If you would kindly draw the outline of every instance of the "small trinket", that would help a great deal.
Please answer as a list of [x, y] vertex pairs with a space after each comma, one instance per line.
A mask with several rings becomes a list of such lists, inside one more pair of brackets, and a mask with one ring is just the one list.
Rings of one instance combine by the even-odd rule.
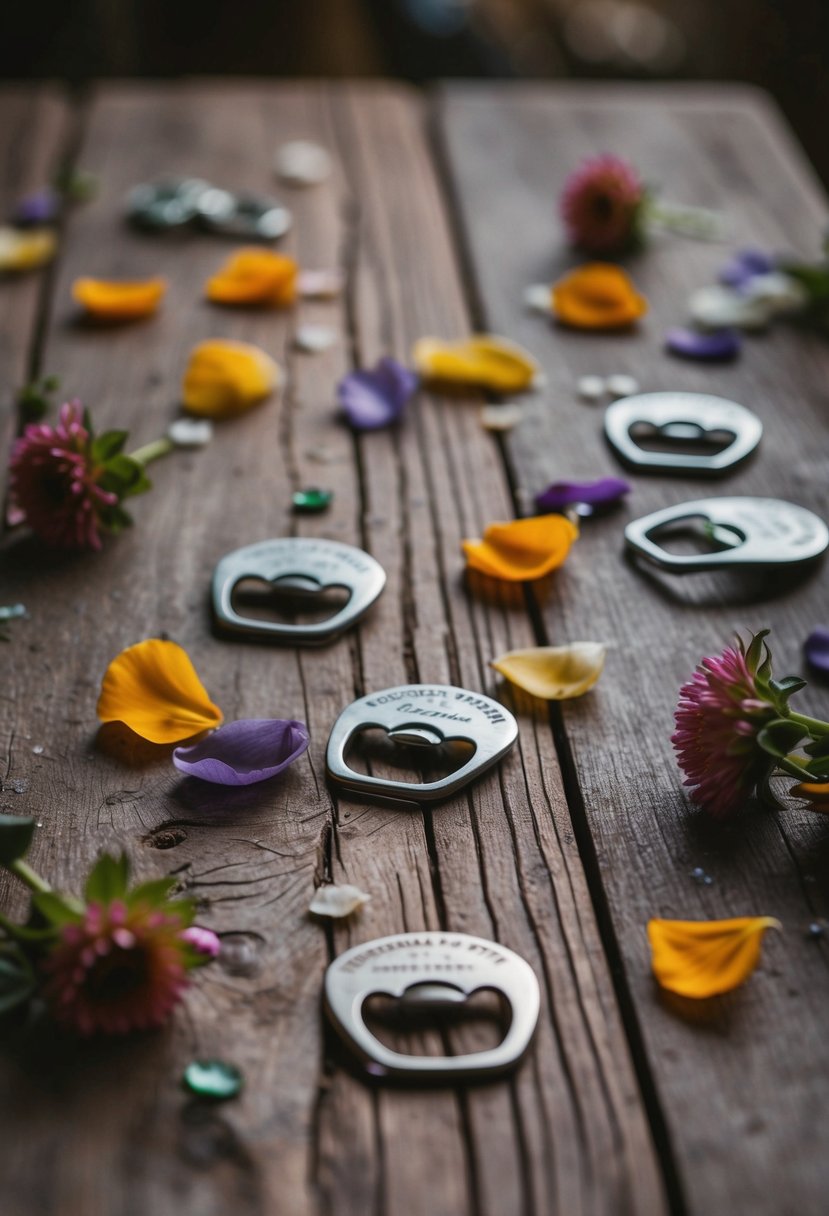
[[213, 434], [213, 425], [209, 419], [184, 418], [175, 419], [168, 428], [167, 435], [177, 448], [193, 448], [205, 446], [211, 441]]
[[706, 332], [685, 328], [673, 328], [667, 332], [665, 341], [666, 349], [671, 353], [684, 358], [702, 361], [725, 361], [733, 359], [739, 354], [741, 347], [740, 338], [734, 329], [722, 329]]
[[804, 645], [804, 651], [805, 657], [811, 669], [825, 678], [829, 676], [829, 628], [817, 628], [811, 632]]
[[482, 427], [487, 430], [494, 432], [506, 432], [512, 430], [523, 418], [523, 407], [517, 403], [506, 403], [502, 404], [489, 404], [482, 407], [479, 415]]
[[129, 192], [126, 202], [126, 213], [130, 222], [137, 227], [152, 231], [162, 231], [184, 227], [194, 222], [198, 215], [198, 202], [202, 195], [211, 188], [209, 183], [201, 179], [193, 178], [165, 177], [154, 183], [143, 183], [135, 187]]
[[577, 391], [580, 398], [591, 403], [597, 403], [603, 400], [607, 391], [606, 381], [603, 377], [596, 375], [586, 375], [579, 378], [577, 382]]
[[307, 353], [320, 353], [330, 348], [337, 341], [337, 333], [332, 327], [307, 325], [299, 327], [294, 336], [294, 344], [296, 348]]
[[309, 488], [295, 492], [292, 496], [292, 500], [294, 511], [301, 514], [314, 514], [323, 512], [328, 508], [333, 498], [333, 492], [317, 488]]
[[299, 295], [305, 298], [325, 300], [338, 298], [344, 286], [344, 275], [338, 270], [318, 269], [320, 270], [304, 270], [299, 273], [297, 287]]
[[234, 1066], [219, 1060], [198, 1060], [187, 1064], [182, 1079], [183, 1086], [196, 1096], [218, 1102], [228, 1100], [237, 1096], [243, 1088], [244, 1080], [241, 1071]]
[[[758, 445], [764, 429], [758, 417], [745, 407], [722, 398], [706, 394], [659, 392], [642, 394], [618, 400], [607, 409], [605, 416], [605, 434], [610, 444], [624, 462], [642, 470], [670, 471], [685, 474], [717, 475], [726, 472], [748, 456]], [[649, 428], [654, 437], [673, 446], [677, 450], [657, 451], [644, 449], [633, 437], [634, 428]], [[704, 443], [724, 434], [734, 436], [728, 445], [710, 453], [682, 451], [683, 447]]]
[[[498, 943], [450, 931], [401, 933], [354, 946], [330, 963], [325, 978], [325, 1007], [330, 1020], [348, 1047], [357, 1054], [370, 1076], [419, 1081], [438, 1078], [447, 1083], [499, 1075], [515, 1067], [526, 1052], [537, 1024], [540, 1002], [539, 984], [533, 971], [523, 958]], [[388, 1048], [367, 1028], [362, 1009], [370, 996], [382, 994], [396, 999], [401, 1013], [432, 1011], [459, 1014], [470, 996], [485, 988], [503, 996], [509, 1008], [509, 1027], [501, 1044], [488, 1050], [449, 1056], [410, 1055]]]
[[278, 149], [275, 159], [275, 170], [280, 179], [287, 184], [295, 186], [308, 186], [320, 184], [328, 178], [332, 171], [332, 158], [325, 148], [314, 142], [305, 140], [294, 140], [284, 144]]
[[244, 192], [236, 193], [219, 188], [202, 179], [169, 176], [152, 183], [141, 183], [129, 192], [126, 202], [126, 215], [132, 224], [143, 229], [157, 232], [195, 225], [220, 235], [241, 239], [274, 240], [287, 232], [292, 224], [291, 212], [272, 197]]
[[719, 284], [714, 284], [698, 289], [691, 294], [688, 304], [691, 319], [700, 326], [715, 330], [734, 327], [746, 330], [757, 330], [765, 328], [769, 322], [771, 310], [763, 299], [750, 297], [732, 288]]
[[606, 384], [608, 393], [615, 399], [632, 396], [639, 393], [640, 389], [639, 383], [633, 376], [626, 374], [615, 374], [608, 377]]
[[526, 287], [524, 294], [524, 305], [530, 311], [549, 316], [552, 315], [552, 296], [551, 287], [546, 284], [536, 284]]

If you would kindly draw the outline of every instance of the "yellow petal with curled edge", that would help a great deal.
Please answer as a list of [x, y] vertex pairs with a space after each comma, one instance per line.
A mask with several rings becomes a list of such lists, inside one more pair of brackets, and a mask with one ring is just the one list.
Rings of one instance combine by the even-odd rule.
[[154, 743], [172, 743], [187, 739], [219, 725], [223, 716], [217, 706], [211, 702], [185, 650], [171, 641], [150, 639], [128, 647], [111, 662], [104, 676], [96, 711], [102, 722], [122, 722], [137, 734]]
[[52, 260], [57, 248], [57, 235], [52, 228], [37, 228], [24, 231], [8, 226], [0, 226], [0, 271], [18, 272], [34, 269]]
[[566, 700], [581, 696], [594, 686], [602, 673], [606, 651], [605, 645], [593, 642], [576, 642], [567, 646], [526, 648], [509, 652], [491, 661], [490, 665], [512, 683], [535, 696], [547, 700]]
[[745, 981], [758, 964], [764, 932], [769, 928], [782, 929], [777, 919], [766, 917], [744, 917], [717, 921], [680, 921], [653, 919], [648, 923], [647, 930], [651, 947], [653, 973], [662, 987], [683, 997], [700, 999], [730, 991]]
[[215, 339], [200, 343], [192, 350], [183, 381], [182, 398], [184, 408], [191, 414], [212, 418], [230, 417], [242, 413], [265, 398], [279, 385], [281, 378], [280, 368], [270, 356], [254, 345], [236, 341]]
[[73, 298], [92, 316], [102, 320], [130, 320], [149, 316], [155, 312], [167, 289], [167, 282], [162, 278], [129, 281], [82, 278], [75, 280], [72, 287]]
[[456, 342], [449, 342], [430, 337], [420, 339], [413, 348], [412, 357], [415, 368], [424, 380], [437, 383], [470, 385], [501, 393], [517, 392], [529, 388], [540, 379], [539, 363], [528, 352], [518, 345], [495, 335], [481, 334]]
[[790, 788], [790, 794], [807, 800], [809, 804], [809, 809], [822, 813], [829, 814], [829, 782], [802, 782]]
[[213, 302], [231, 305], [256, 305], [270, 307], [287, 307], [297, 298], [298, 266], [294, 259], [286, 255], [254, 247], [239, 250], [226, 261], [217, 274], [211, 277], [205, 285], [205, 295]]
[[509, 581], [535, 580], [542, 577], [563, 563], [579, 534], [576, 526], [567, 518], [559, 514], [550, 514], [504, 523], [494, 523], [487, 526], [482, 540], [463, 540], [463, 547], [469, 568], [494, 577]]

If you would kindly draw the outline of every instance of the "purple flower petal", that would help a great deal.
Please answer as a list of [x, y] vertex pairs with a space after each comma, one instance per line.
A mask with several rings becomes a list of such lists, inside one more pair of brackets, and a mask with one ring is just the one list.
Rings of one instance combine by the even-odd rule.
[[804, 653], [809, 665], [823, 676], [829, 677], [829, 628], [822, 627], [814, 630], [809, 636], [804, 645]]
[[386, 357], [379, 360], [373, 369], [352, 372], [345, 376], [337, 386], [338, 401], [353, 427], [360, 430], [372, 430], [388, 426], [399, 418], [406, 404], [418, 387], [419, 379], [416, 374], [393, 358]]
[[596, 509], [607, 509], [615, 504], [631, 490], [629, 484], [621, 479], [609, 477], [592, 482], [555, 482], [535, 497], [535, 506], [542, 512], [562, 512], [566, 507], [576, 504], [586, 504]]
[[172, 762], [182, 772], [216, 784], [231, 786], [244, 786], [274, 777], [296, 760], [309, 746], [309, 737], [306, 725], [299, 721], [275, 719], [243, 719], [225, 724], [195, 745], [175, 748]]
[[722, 268], [719, 275], [719, 280], [722, 284], [739, 289], [743, 287], [755, 276], [769, 273], [775, 269], [776, 259], [764, 251], [754, 248], [747, 248], [737, 252]]
[[722, 329], [710, 332], [703, 332], [686, 328], [675, 328], [668, 331], [665, 341], [666, 348], [672, 353], [686, 358], [707, 361], [723, 361], [735, 358], [741, 349], [741, 340], [734, 329]]
[[20, 225], [36, 225], [53, 223], [57, 218], [60, 210], [60, 197], [52, 190], [47, 188], [25, 196], [18, 200], [13, 213], [13, 221]]

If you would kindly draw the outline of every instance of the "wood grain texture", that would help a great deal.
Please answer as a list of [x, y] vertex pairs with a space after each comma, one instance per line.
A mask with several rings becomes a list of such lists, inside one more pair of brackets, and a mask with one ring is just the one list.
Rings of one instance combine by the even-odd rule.
[[[522, 293], [529, 283], [551, 282], [578, 258], [566, 252], [556, 217], [557, 200], [567, 173], [586, 155], [607, 150], [629, 158], [668, 199], [721, 208], [732, 218], [735, 243], [817, 256], [827, 212], [813, 176], [764, 97], [743, 89], [520, 87], [501, 90], [461, 85], [446, 92], [440, 108], [444, 155], [472, 268], [479, 324], [525, 343], [544, 364], [550, 384], [506, 446], [519, 500], [529, 510], [533, 495], [554, 479], [587, 478], [619, 472], [601, 434], [601, 411], [577, 400], [575, 382], [585, 373], [631, 372], [644, 388], [710, 391], [743, 403], [760, 413], [766, 430], [757, 458], [715, 483], [633, 474], [629, 506], [608, 519], [588, 523], [569, 563], [538, 596], [549, 641], [591, 638], [611, 644], [606, 673], [594, 694], [564, 707], [563, 720], [583, 803], [585, 853], [595, 850], [596, 897], [607, 902], [607, 944], [618, 943], [634, 1010], [630, 1031], [641, 1038], [678, 1164], [687, 1210], [698, 1213], [819, 1213], [826, 1207], [827, 1133], [818, 1113], [825, 1103], [829, 1054], [824, 1025], [829, 986], [826, 943], [807, 939], [806, 925], [827, 912], [829, 829], [821, 817], [791, 808], [777, 815], [752, 807], [731, 824], [715, 825], [685, 800], [669, 740], [677, 691], [702, 655], [718, 652], [735, 631], [771, 626], [777, 674], [802, 669], [801, 642], [826, 616], [826, 565], [798, 582], [772, 574], [751, 584], [732, 577], [650, 577], [623, 558], [623, 523], [663, 506], [710, 494], [758, 494], [790, 499], [828, 517], [826, 340], [780, 325], [767, 335], [747, 339], [741, 360], [724, 368], [673, 361], [661, 348], [665, 329], [684, 320], [684, 302], [691, 288], [715, 281], [725, 248], [665, 236], [628, 264], [652, 307], [636, 334], [595, 336], [556, 328], [522, 311]], [[718, 1002], [679, 1006], [657, 994], [650, 975], [644, 925], [652, 915], [696, 920], [756, 913], [779, 916], [786, 932], [767, 941], [762, 967], [745, 988]], [[827, 717], [829, 693], [816, 682], [800, 698], [803, 710]], [[714, 882], [700, 887], [690, 875], [702, 866]]]
[[[333, 389], [338, 376], [387, 352], [402, 357], [426, 331], [464, 333], [471, 324], [444, 208], [413, 96], [387, 88], [254, 87], [107, 88], [94, 104], [82, 152], [84, 166], [102, 173], [102, 195], [73, 218], [53, 304], [45, 364], [91, 407], [99, 426], [130, 424], [135, 444], [153, 439], [174, 415], [187, 349], [200, 338], [223, 335], [258, 342], [287, 365], [289, 384], [283, 398], [223, 427], [204, 452], [173, 455], [154, 469], [154, 492], [134, 505], [136, 527], [96, 556], [60, 561], [22, 543], [6, 553], [3, 598], [25, 597], [33, 615], [8, 655], [0, 731], [15, 777], [29, 784], [12, 805], [41, 819], [33, 860], [56, 883], [74, 887], [99, 848], [124, 842], [142, 873], [174, 872], [202, 903], [201, 919], [224, 935], [223, 960], [202, 976], [170, 1031], [136, 1042], [76, 1047], [61, 1039], [19, 1043], [1, 1061], [8, 1215], [114, 1216], [133, 1212], [303, 1216], [406, 1212], [408, 1216], [659, 1213], [666, 1210], [660, 1173], [571, 824], [547, 716], [519, 706], [521, 743], [499, 770], [434, 812], [419, 814], [331, 798], [324, 782], [324, 747], [335, 716], [357, 694], [404, 680], [451, 680], [506, 697], [487, 665], [489, 657], [534, 638], [522, 595], [471, 593], [463, 581], [460, 539], [512, 510], [498, 449], [477, 422], [477, 402], [422, 397], [401, 428], [355, 440], [336, 418]], [[495, 937], [528, 958], [543, 984], [543, 1013], [532, 1052], [514, 1080], [468, 1090], [398, 1091], [365, 1088], [323, 1033], [319, 1002], [323, 970], [332, 953], [390, 931], [442, 926]], [[342, 265], [349, 285], [341, 301], [301, 305], [293, 314], [224, 312], [201, 302], [201, 286], [226, 249], [210, 237], [141, 238], [123, 228], [119, 206], [128, 186], [171, 168], [234, 186], [268, 190], [274, 146], [298, 135], [320, 140], [335, 152], [337, 172], [328, 187], [290, 195], [297, 223], [286, 244], [305, 266]], [[310, 752], [277, 783], [229, 794], [177, 779], [164, 750], [124, 747], [95, 735], [95, 705], [100, 675], [120, 647], [163, 632], [183, 644], [226, 719], [269, 714], [307, 719], [313, 740]], [[359, 631], [320, 651], [294, 651], [212, 638], [205, 592], [219, 556], [257, 538], [301, 532], [366, 545], [388, 569], [388, 588]], [[104, 332], [77, 325], [70, 302], [70, 281], [79, 274], [142, 275], [166, 274], [171, 288], [160, 315], [139, 325]], [[216, 1112], [184, 1100], [177, 1085], [182, 1066], [195, 1055], [217, 1055], [241, 1064], [249, 1080], [242, 1100]], [[374, 897], [355, 923], [326, 930], [305, 915], [315, 884], [329, 877], [359, 884]], [[290, 514], [290, 491], [308, 484], [328, 484], [337, 494], [329, 515], [300, 521]], [[307, 321], [333, 325], [340, 342], [320, 357], [293, 351], [292, 330]], [[472, 1029], [455, 1046], [476, 1042]]]

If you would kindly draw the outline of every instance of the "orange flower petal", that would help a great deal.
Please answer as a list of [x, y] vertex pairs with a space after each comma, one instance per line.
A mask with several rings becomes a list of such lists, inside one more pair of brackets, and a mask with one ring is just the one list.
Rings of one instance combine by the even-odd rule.
[[136, 319], [148, 316], [155, 312], [167, 289], [167, 283], [163, 278], [158, 277], [145, 280], [127, 281], [101, 280], [82, 278], [75, 280], [72, 289], [73, 298], [91, 315], [99, 319], [114, 320]]
[[552, 289], [553, 311], [558, 320], [565, 324], [580, 328], [595, 329], [615, 329], [629, 326], [647, 311], [647, 300], [637, 292], [629, 276], [619, 267], [610, 263], [589, 263], [576, 269], [556, 282]]
[[285, 255], [262, 249], [254, 248], [240, 250], [229, 258], [217, 274], [208, 280], [205, 286], [205, 292], [208, 299], [214, 302], [226, 304], [257, 305], [272, 307], [285, 307], [293, 303], [297, 294], [298, 266], [295, 260]]
[[563, 563], [579, 534], [577, 528], [570, 520], [559, 514], [550, 514], [510, 522], [489, 524], [482, 540], [464, 540], [463, 547], [469, 568], [494, 577], [510, 581], [534, 580], [542, 577]]
[[222, 721], [222, 712], [211, 702], [185, 650], [174, 642], [152, 639], [136, 644], [124, 650], [109, 665], [103, 679], [96, 712], [102, 722], [118, 721], [123, 723], [140, 736], [154, 743], [172, 743], [187, 739], [216, 726]]
[[790, 794], [804, 799], [809, 802], [811, 810], [829, 814], [829, 782], [805, 782], [796, 785], [790, 789]]
[[718, 921], [678, 921], [654, 919], [648, 923], [647, 930], [652, 952], [652, 966], [655, 977], [662, 987], [683, 997], [701, 999], [729, 991], [743, 983], [757, 966], [760, 956], [763, 934], [769, 928], [782, 929], [777, 919], [766, 917], [745, 917]]
[[429, 337], [419, 339], [413, 347], [412, 360], [417, 371], [425, 380], [440, 384], [455, 384], [476, 386], [500, 393], [519, 392], [532, 387], [541, 378], [541, 368], [532, 355], [517, 344], [497, 335], [479, 334], [464, 340], [451, 342]]
[[200, 343], [192, 350], [183, 381], [182, 398], [184, 408], [192, 414], [204, 417], [219, 418], [238, 415], [264, 399], [281, 383], [281, 373], [278, 364], [262, 350], [254, 345], [236, 341], [215, 339]]

